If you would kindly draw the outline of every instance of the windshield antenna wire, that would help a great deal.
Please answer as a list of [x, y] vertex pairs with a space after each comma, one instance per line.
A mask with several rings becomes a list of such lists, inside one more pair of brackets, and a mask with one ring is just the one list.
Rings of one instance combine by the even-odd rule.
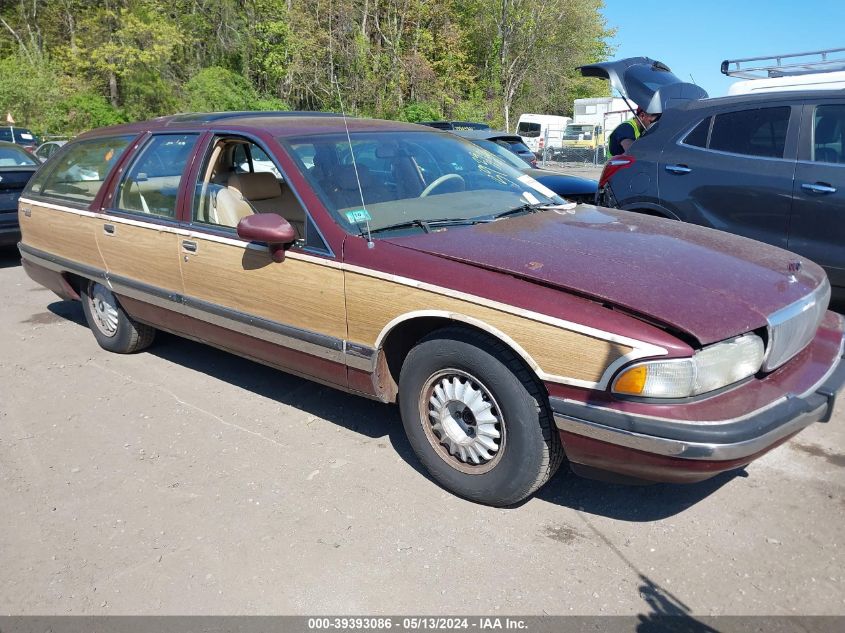
[[374, 242], [372, 241], [370, 228], [369, 215], [367, 211], [359, 174], [349, 131], [345, 111], [343, 104], [340, 88], [337, 80], [335, 77], [335, 85], [338, 93], [338, 97], [344, 124], [354, 172], [361, 201], [362, 207], [366, 214], [365, 221], [367, 244], [370, 249], [374, 248]]

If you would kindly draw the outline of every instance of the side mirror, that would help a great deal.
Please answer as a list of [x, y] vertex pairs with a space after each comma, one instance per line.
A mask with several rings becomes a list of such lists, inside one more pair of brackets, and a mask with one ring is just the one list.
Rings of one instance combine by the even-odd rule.
[[247, 216], [241, 219], [237, 226], [237, 233], [240, 238], [250, 241], [267, 242], [273, 261], [282, 262], [285, 257], [285, 248], [295, 241], [296, 235], [294, 228], [287, 220], [275, 213], [260, 213]]

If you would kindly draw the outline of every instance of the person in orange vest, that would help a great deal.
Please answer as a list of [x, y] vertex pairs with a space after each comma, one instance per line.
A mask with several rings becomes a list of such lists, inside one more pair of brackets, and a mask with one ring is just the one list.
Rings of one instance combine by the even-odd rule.
[[618, 125], [611, 134], [609, 140], [609, 152], [612, 157], [627, 152], [631, 145], [652, 125], [660, 118], [660, 114], [650, 114], [638, 107], [634, 117]]

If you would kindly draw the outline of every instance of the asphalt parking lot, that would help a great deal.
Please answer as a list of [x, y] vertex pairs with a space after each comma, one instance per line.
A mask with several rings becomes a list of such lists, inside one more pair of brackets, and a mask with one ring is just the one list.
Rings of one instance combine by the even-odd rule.
[[396, 409], [337, 392], [186, 340], [163, 334], [148, 352], [122, 357], [101, 350], [85, 326], [80, 304], [62, 301], [27, 278], [11, 250], [0, 253], [0, 614], [689, 614], [845, 614], [845, 403], [827, 425], [817, 424], [747, 469], [692, 486], [624, 487], [592, 482], [561, 472], [536, 496], [514, 509], [490, 509], [450, 496], [425, 476], [406, 443]]

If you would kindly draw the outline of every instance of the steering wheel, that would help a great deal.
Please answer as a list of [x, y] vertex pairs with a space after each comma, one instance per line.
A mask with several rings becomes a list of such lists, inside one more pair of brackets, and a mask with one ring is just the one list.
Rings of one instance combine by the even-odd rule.
[[460, 190], [463, 191], [466, 187], [464, 179], [459, 175], [454, 173], [450, 173], [439, 177], [432, 182], [420, 193], [419, 197], [426, 197], [443, 184], [451, 180], [457, 179], [460, 183]]

